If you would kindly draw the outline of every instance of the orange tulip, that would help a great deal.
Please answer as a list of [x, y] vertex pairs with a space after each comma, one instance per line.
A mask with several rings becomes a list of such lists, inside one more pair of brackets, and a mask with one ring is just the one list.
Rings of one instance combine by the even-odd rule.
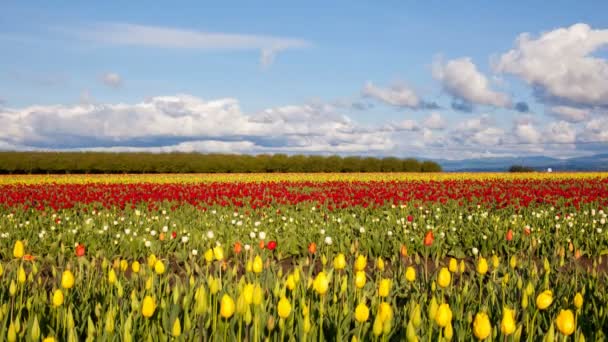
[[235, 242], [234, 247], [233, 249], [235, 254], [240, 254], [242, 250], [242, 245], [239, 241]]
[[424, 245], [426, 246], [430, 246], [432, 245], [434, 240], [434, 236], [432, 231], [427, 231], [427, 232], [424, 238]]
[[405, 245], [401, 245], [400, 250], [400, 255], [403, 257], [407, 257], [407, 246]]
[[315, 242], [311, 242], [308, 246], [308, 252], [311, 254], [315, 254], [317, 249], [317, 246]]
[[264, 240], [260, 240], [259, 245], [260, 249], [264, 249], [265, 248], [265, 244]]
[[507, 232], [506, 236], [506, 240], [508, 241], [512, 241], [513, 237], [513, 232], [510, 228]]

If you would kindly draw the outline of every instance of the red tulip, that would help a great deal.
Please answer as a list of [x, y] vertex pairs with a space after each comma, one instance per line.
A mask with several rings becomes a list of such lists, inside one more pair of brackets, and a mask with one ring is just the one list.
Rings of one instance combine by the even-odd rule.
[[413, 220], [413, 216], [412, 215], [408, 215], [407, 217], [407, 221], [410, 222], [414, 221]]
[[508, 241], [512, 241], [513, 237], [513, 233], [512, 229], [509, 229], [506, 234], [506, 240]]
[[171, 238], [174, 239], [177, 237], [177, 234], [174, 230], [171, 234]]
[[81, 257], [85, 255], [86, 249], [84, 245], [83, 244], [79, 244], [76, 246], [75, 253], [77, 257]]
[[267, 249], [272, 251], [273, 250], [276, 248], [277, 244], [277, 242], [273, 240], [274, 241], [269, 241], [267, 245]]
[[434, 236], [432, 231], [427, 231], [424, 238], [424, 245], [426, 246], [430, 246], [432, 245], [434, 240]]

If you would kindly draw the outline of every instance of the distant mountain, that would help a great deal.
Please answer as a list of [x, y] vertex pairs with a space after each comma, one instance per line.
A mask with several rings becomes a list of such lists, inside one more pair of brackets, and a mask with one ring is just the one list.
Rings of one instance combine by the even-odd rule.
[[598, 154], [592, 156], [578, 157], [566, 159], [559, 159], [542, 156], [518, 157], [490, 158], [469, 159], [461, 160], [441, 160], [443, 159], [433, 160], [441, 165], [444, 171], [452, 172], [457, 171], [507, 171], [512, 165], [520, 165], [530, 167], [542, 171], [552, 168], [555, 171], [608, 171], [608, 154]]

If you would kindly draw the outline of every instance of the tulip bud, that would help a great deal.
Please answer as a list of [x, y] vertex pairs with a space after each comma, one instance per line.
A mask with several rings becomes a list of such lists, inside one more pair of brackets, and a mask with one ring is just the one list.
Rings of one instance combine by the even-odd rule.
[[412, 320], [410, 320], [407, 325], [406, 332], [406, 338], [408, 342], [413, 342], [418, 341], [418, 338], [416, 334], [416, 331], [412, 322]]
[[38, 341], [40, 337], [40, 329], [38, 320], [37, 315], [35, 315], [33, 321], [30, 333], [30, 335], [33, 341]]

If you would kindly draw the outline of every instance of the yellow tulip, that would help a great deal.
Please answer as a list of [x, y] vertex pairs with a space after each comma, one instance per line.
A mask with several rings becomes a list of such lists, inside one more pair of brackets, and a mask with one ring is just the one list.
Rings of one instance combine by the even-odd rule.
[[108, 280], [109, 284], [113, 284], [117, 281], [117, 277], [115, 272], [114, 269], [110, 269], [108, 276]]
[[123, 260], [120, 261], [120, 268], [122, 272], [126, 271], [126, 270], [128, 267], [128, 261], [123, 259]]
[[135, 273], [139, 273], [140, 269], [140, 263], [137, 261], [133, 261], [131, 267], [132, 272]]
[[263, 291], [260, 285], [259, 284], [255, 284], [252, 295], [252, 301], [254, 305], [259, 305], [262, 303], [263, 299]]
[[560, 332], [564, 335], [568, 336], [572, 334], [575, 330], [575, 320], [573, 312], [570, 310], [561, 310], [556, 320], [556, 324]]
[[57, 289], [53, 292], [52, 301], [54, 307], [58, 307], [62, 305], [64, 301], [64, 297], [63, 292], [59, 289]]
[[464, 273], [465, 269], [466, 269], [465, 265], [464, 260], [461, 260], [459, 265], [459, 269], [460, 273]]
[[510, 267], [514, 269], [517, 267], [517, 257], [514, 255], [512, 255], [509, 262]]
[[480, 340], [484, 339], [491, 335], [492, 330], [492, 326], [490, 322], [489, 318], [486, 313], [481, 312], [476, 314], [473, 324], [473, 332], [475, 336]]
[[279, 317], [285, 319], [290, 315], [291, 309], [292, 307], [289, 300], [284, 296], [279, 300], [278, 304], [277, 309]]
[[547, 308], [552, 304], [553, 298], [553, 294], [551, 290], [546, 290], [538, 295], [536, 299], [536, 305], [538, 309], [543, 310]]
[[337, 270], [341, 270], [345, 268], [346, 266], [346, 259], [344, 254], [342, 253], [340, 253], [334, 258], [333, 263], [335, 269]]
[[155, 264], [154, 263], [154, 268], [155, 272], [159, 275], [163, 274], [165, 271], [165, 267], [164, 263], [160, 260], [157, 260]]
[[444, 336], [447, 341], [449, 341], [452, 339], [453, 335], [453, 328], [451, 323], [450, 321], [444, 329]]
[[224, 258], [224, 252], [223, 247], [219, 246], [217, 246], [213, 248], [213, 254], [215, 259], [219, 261], [223, 260]]
[[378, 293], [379, 297], [387, 297], [389, 294], [391, 286], [391, 280], [389, 279], [382, 279], [380, 282], [378, 290]]
[[15, 295], [17, 291], [17, 286], [14, 281], [12, 278], [9, 287], [9, 294], [11, 297], [15, 296]]
[[515, 317], [514, 310], [507, 308], [503, 308], [503, 317], [501, 323], [501, 332], [506, 336], [507, 336], [513, 333], [516, 329]]
[[258, 254], [254, 259], [252, 268], [255, 274], [256, 273], [261, 273], [263, 269], [263, 263], [262, 259]]
[[451, 275], [448, 269], [444, 267], [442, 267], [438, 275], [437, 282], [440, 287], [445, 288], [450, 285], [451, 279]]
[[437, 301], [435, 297], [432, 297], [431, 300], [430, 305], [429, 303], [428, 310], [429, 316], [430, 318], [434, 318], [436, 315], [438, 308], [438, 306]]
[[21, 240], [17, 240], [14, 245], [13, 252], [13, 256], [16, 258], [22, 258], [25, 253], [24, 252], [24, 245], [22, 241]]
[[355, 318], [358, 322], [362, 323], [367, 321], [369, 317], [369, 309], [365, 303], [360, 303], [355, 309]]
[[313, 282], [313, 287], [315, 290], [319, 295], [323, 295], [327, 292], [329, 285], [329, 281], [325, 273], [324, 272], [320, 272], [317, 276]]
[[380, 256], [377, 260], [377, 267], [379, 271], [384, 271], [385, 267], [385, 265], [384, 261]]
[[249, 283], [244, 286], [242, 291], [241, 293], [243, 294], [246, 304], [251, 304], [253, 300], [254, 285]]
[[296, 285], [293, 274], [290, 274], [287, 278], [285, 282], [285, 286], [291, 291], [293, 291], [294, 290]]
[[366, 276], [365, 272], [361, 271], [357, 271], [355, 275], [355, 283], [356, 287], [360, 289], [364, 287], [366, 282]]
[[456, 259], [454, 258], [450, 258], [448, 267], [449, 271], [453, 273], [457, 273], [458, 271], [458, 263]]
[[56, 341], [54, 337], [50, 336], [45, 338], [41, 341], [44, 342], [54, 342]]
[[488, 266], [487, 261], [484, 257], [480, 257], [477, 264], [477, 272], [482, 275], [484, 275], [486, 274], [488, 270]]
[[220, 314], [222, 317], [227, 319], [231, 317], [234, 313], [235, 309], [235, 305], [234, 300], [229, 296], [230, 295], [224, 294], [220, 302]]
[[154, 314], [156, 307], [156, 302], [154, 298], [148, 295], [149, 296], [145, 296], [142, 302], [142, 315], [147, 318], [149, 318]]
[[364, 255], [359, 255], [356, 260], [354, 265], [355, 271], [363, 271], [365, 268], [367, 264], [367, 257], [363, 256]]
[[173, 324], [172, 329], [172, 336], [175, 337], [179, 337], [181, 334], [181, 324], [179, 318], [176, 318]]
[[388, 321], [392, 320], [393, 316], [393, 312], [392, 308], [389, 303], [385, 302], [381, 302], [379, 306], [378, 312], [378, 316], [383, 323], [387, 321]]
[[412, 282], [416, 280], [416, 271], [414, 267], [410, 266], [408, 266], [406, 270], [405, 277], [407, 281]]
[[154, 254], [150, 254], [152, 255], [149, 255], [147, 260], [149, 268], [150, 267], [154, 267], [155, 264], [157, 260], [156, 256]]
[[69, 270], [67, 270], [63, 272], [61, 280], [61, 286], [65, 289], [69, 289], [73, 287], [74, 283], [74, 277], [73, 273]]
[[492, 258], [492, 264], [494, 269], [498, 268], [499, 264], [500, 264], [500, 260], [497, 255], [493, 255]]
[[452, 319], [452, 312], [449, 305], [450, 304], [444, 303], [438, 306], [438, 308], [434, 318], [439, 327], [445, 328], [451, 321]]
[[580, 292], [577, 292], [574, 298], [574, 306], [575, 306], [577, 310], [580, 310], [582, 308], [583, 304], [583, 298]]
[[207, 263], [211, 263], [212, 262], [214, 258], [214, 254], [212, 249], [209, 249], [204, 253], [204, 257]]
[[18, 270], [17, 279], [18, 283], [25, 283], [26, 279], [26, 274], [24, 269], [21, 265]]

